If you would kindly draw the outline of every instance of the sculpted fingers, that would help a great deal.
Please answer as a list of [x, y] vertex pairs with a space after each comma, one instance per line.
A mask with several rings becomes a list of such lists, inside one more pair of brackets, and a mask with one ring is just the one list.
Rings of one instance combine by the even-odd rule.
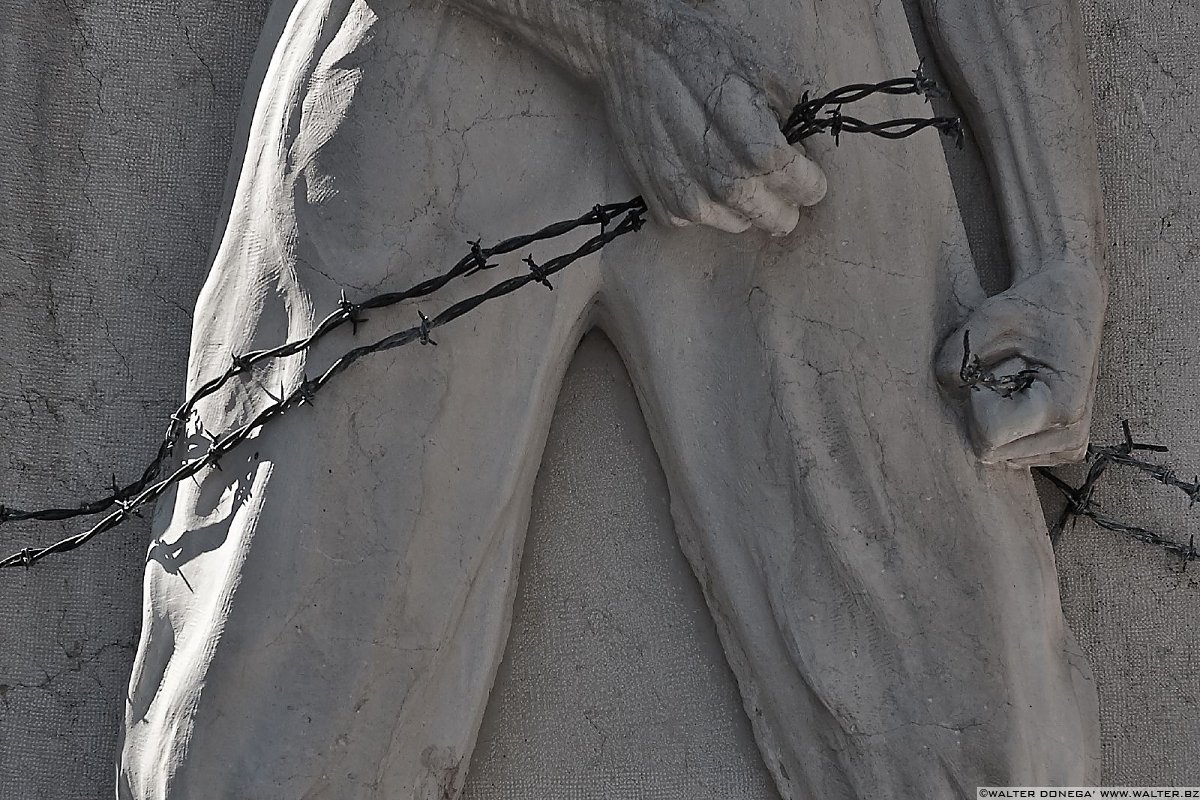
[[[1075, 402], [1075, 380], [1044, 369], [1026, 390], [1006, 396], [986, 389], [972, 392], [970, 402], [972, 439], [981, 461], [985, 463], [1007, 463], [1019, 466], [1048, 465], [1075, 462], [1086, 449], [1089, 428], [1090, 406], [1086, 401], [1081, 404]], [[1023, 369], [1027, 362], [1014, 357], [996, 365], [997, 374], [1011, 374]]]
[[731, 233], [741, 233], [751, 228], [752, 222], [734, 211], [710, 199], [702, 202], [696, 220], [701, 224]]
[[677, 214], [684, 224], [696, 223], [731, 233], [741, 233], [751, 227], [751, 221], [727, 207], [713, 200], [697, 182], [688, 178], [678, 177], [669, 186], [662, 189], [668, 198], [667, 207]]
[[775, 235], [786, 235], [798, 225], [800, 204], [812, 201], [815, 187], [806, 183], [792, 183], [791, 178], [793, 171], [803, 175], [803, 168], [796, 165], [796, 152], [776, 133], [786, 148], [787, 154], [774, 150], [760, 155], [755, 162], [735, 155], [733, 143], [708, 139], [704, 143], [704, 155], [707, 168], [703, 178], [708, 192], [715, 201], [731, 210], [757, 227]]
[[801, 208], [818, 202], [826, 192], [825, 175], [800, 149], [790, 146], [779, 129], [779, 114], [787, 113], [787, 85], [736, 30], [692, 4], [676, 3], [662, 20], [666, 26], [634, 31], [613, 41], [610, 54], [599, 60], [595, 78], [606, 104], [611, 128], [617, 133], [623, 155], [656, 218], [670, 225], [698, 223], [737, 233], [752, 225], [776, 234], [786, 234], [797, 226]]
[[827, 188], [826, 178], [819, 166], [808, 158], [802, 147], [790, 144], [780, 131], [778, 119], [771, 110], [764, 93], [744, 83], [738, 82], [742, 88], [733, 90], [733, 96], [741, 107], [736, 112], [721, 114], [718, 127], [728, 139], [731, 149], [751, 175], [762, 178], [768, 189], [779, 194], [782, 198], [799, 206], [812, 206], [824, 198]]
[[[998, 378], [1017, 375], [1027, 368], [1035, 371], [1029, 387], [1006, 394], [981, 385], [969, 393], [969, 413], [972, 442], [982, 462], [1022, 466], [1051, 465], [1076, 461], [1085, 451], [1094, 398], [1093, 387], [1098, 361], [1096, 331], [1089, 327], [1090, 317], [1063, 311], [1076, 296], [1060, 297], [1055, 282], [1064, 279], [1055, 273], [1041, 273], [987, 300], [971, 314], [967, 323], [943, 343], [936, 360], [937, 379], [948, 387], [963, 388], [963, 364]], [[966, 331], [970, 334], [968, 348], [964, 340]]]
[[619, 93], [608, 98], [619, 148], [655, 219], [674, 227], [697, 223], [735, 234], [754, 226], [776, 235], [789, 234], [798, 224], [801, 207], [820, 201], [826, 190], [825, 178], [818, 166], [806, 158], [803, 151], [788, 144], [763, 93], [734, 72], [716, 75], [707, 94], [699, 94], [685, 75], [670, 75], [654, 87], [654, 103], [635, 103]]
[[719, 176], [712, 190], [719, 201], [748, 220], [755, 226], [777, 236], [786, 235], [795, 228], [799, 220], [799, 207], [771, 189], [761, 177], [741, 177]]
[[[1029, 436], [1057, 427], [1054, 399], [1049, 387], [1044, 383], [1036, 380], [1026, 389], [1008, 396], [986, 389], [971, 392], [970, 401], [972, 436], [979, 456], [987, 461], [998, 449]], [[1001, 370], [1015, 366], [1014, 372], [1020, 369], [1014, 359], [999, 366]]]

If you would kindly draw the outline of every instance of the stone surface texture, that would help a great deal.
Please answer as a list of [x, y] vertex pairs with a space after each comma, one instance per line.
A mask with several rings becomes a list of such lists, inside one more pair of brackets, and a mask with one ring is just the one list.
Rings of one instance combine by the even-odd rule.
[[[134, 4], [8, 4], [0, 34], [8, 102], [21, 111], [0, 132], [0, 154], [13, 166], [0, 190], [5, 338], [2, 349], [3, 494], [31, 504], [95, 493], [112, 473], [136, 470], [181, 390], [189, 315], [202, 275], [211, 232], [222, 227], [219, 205], [233, 143], [237, 100], [265, 9], [260, 5], [143, 8]], [[1194, 324], [1197, 289], [1186, 279], [1196, 259], [1197, 181], [1186, 155], [1195, 150], [1196, 10], [1184, 3], [1086, 3], [1111, 239], [1112, 300], [1094, 437], [1107, 440], [1117, 419], [1128, 415], [1142, 436], [1174, 445], [1173, 460], [1182, 465], [1200, 462], [1200, 431], [1189, 413], [1197, 381]], [[0, 661], [0, 797], [111, 796], [115, 738], [137, 627], [138, 582], [148, 531], [131, 526], [75, 558], [53, 561], [27, 574], [8, 573], [0, 601], [5, 646]], [[1189, 681], [1197, 666], [1196, 580], [1153, 550], [1080, 525], [1059, 548], [1059, 572], [1067, 614], [1098, 675], [1108, 782], [1196, 783], [1197, 699]], [[1105, 503], [1147, 524], [1187, 531], [1176, 497], [1113, 479]], [[589, 502], [617, 509], [630, 498], [610, 486], [591, 495]], [[577, 445], [560, 486], [589, 469], [583, 445]], [[20, 543], [48, 533], [12, 526], [3, 541]], [[527, 562], [541, 552], [567, 558], [535, 534]], [[492, 709], [482, 742], [505, 720], [502, 703]], [[555, 465], [573, 446], [566, 440], [547, 453], [547, 465]], [[490, 751], [479, 776], [502, 784]], [[566, 530], [598, 512], [586, 508], [558, 523]], [[507, 698], [522, 685], [501, 682], [494, 697]], [[555, 759], [534, 763], [552, 775]], [[554, 486], [554, 470], [541, 483]]]
[[[293, 410], [158, 504], [118, 779], [120, 798], [262, 796], [450, 798], [459, 794], [508, 633], [532, 489], [562, 377], [581, 334], [596, 324], [612, 337], [629, 367], [670, 489], [676, 533], [702, 588], [764, 762], [781, 796], [860, 800], [960, 797], [979, 784], [1079, 784], [1099, 779], [1099, 735], [1092, 678], [1063, 621], [1053, 560], [1030, 475], [994, 463], [1055, 464], [1085, 445], [1104, 294], [1098, 269], [1100, 200], [1080, 29], [1073, 8], [977, 0], [926, 4], [930, 31], [996, 180], [1014, 272], [1013, 288], [987, 299], [976, 277], [938, 138], [807, 140], [808, 158], [785, 140], [770, 100], [854, 83], [861, 74], [904, 75], [917, 59], [903, 6], [853, 2], [809, 13], [801, 2], [715, 2], [699, 10], [674, 0], [479, 2], [427, 6], [362, 0], [300, 0], [276, 7], [255, 62], [264, 69], [226, 227], [196, 308], [188, 375], [193, 390], [243, 353], [307, 336], [346, 291], [357, 295], [425, 279], [451, 243], [470, 239], [464, 219], [489, 219], [483, 233], [535, 229], [571, 206], [641, 193], [661, 224], [581, 262], [553, 293], [525, 291], [472, 312], [470, 347], [414, 347], [358, 361], [311, 406]], [[251, 422], [276, 386], [289, 393], [355, 344], [344, 328], [295, 357], [266, 363], [197, 404], [196, 430], [226, 433]], [[956, 390], [965, 329], [989, 370], [1042, 364], [1037, 382], [1016, 396]], [[493, 285], [496, 272], [478, 272], [419, 304], [432, 311]], [[883, 118], [904, 117], [905, 98], [883, 94], [870, 106]], [[412, 306], [372, 311], [371, 325], [402, 326]], [[515, 165], [511, 178], [487, 174], [499, 163]]]
[[[104, 490], [114, 473], [121, 478], [139, 473], [183, 390], [192, 311], [204, 274], [227, 178], [240, 99], [267, 2], [32, 2], [5, 0], [0, 5], [0, 283], [0, 492], [9, 504], [66, 504]], [[125, 531], [104, 541], [87, 559], [5, 579], [0, 597], [0, 795], [9, 800], [113, 797], [116, 745], [139, 625], [141, 575], [149, 534], [148, 521], [135, 520]], [[13, 526], [0, 530], [5, 547], [74, 532], [74, 525]]]

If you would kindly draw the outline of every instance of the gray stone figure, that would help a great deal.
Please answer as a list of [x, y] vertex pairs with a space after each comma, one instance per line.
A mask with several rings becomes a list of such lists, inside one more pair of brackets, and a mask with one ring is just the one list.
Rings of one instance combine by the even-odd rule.
[[[1053, 557], [1027, 466], [1077, 460], [1085, 444], [1105, 295], [1096, 162], [1078, 16], [1071, 0], [924, 0], [927, 26], [994, 181], [1012, 263], [1013, 287], [988, 299], [978, 286], [938, 138], [811, 140], [806, 153], [781, 139], [777, 118], [800, 93], [907, 74], [918, 61], [900, 0], [280, 0], [261, 48], [262, 87], [245, 107], [245, 149], [220, 246], [195, 314], [188, 391], [243, 352], [305, 335], [339, 297], [407, 286], [442, 269], [476, 235], [492, 240], [642, 192], [660, 224], [621, 240], [557, 279], [554, 292], [528, 290], [485, 306], [440, 337], [443, 346], [394, 350], [360, 362], [310, 406], [292, 412], [160, 503], [146, 574], [144, 627], [131, 683], [118, 783], [120, 798], [456, 798], [507, 634], [530, 493], [560, 380], [583, 332], [601, 326], [627, 362], [670, 488], [675, 525], [714, 618], [764, 761], [785, 800], [964, 798], [979, 784], [1088, 784], [1099, 777], [1094, 685], [1061, 614]], [[356, 341], [347, 330], [202, 404], [204, 428], [220, 432], [247, 420], [281, 385], [290, 390], [352, 345], [417, 321], [415, 307], [374, 313]], [[1037, 365], [1034, 386], [1010, 398], [957, 387], [964, 329], [985, 365], [1000, 372]], [[878, 119], [911, 115], [912, 97], [872, 99]], [[456, 289], [465, 297], [495, 280], [481, 272]]]

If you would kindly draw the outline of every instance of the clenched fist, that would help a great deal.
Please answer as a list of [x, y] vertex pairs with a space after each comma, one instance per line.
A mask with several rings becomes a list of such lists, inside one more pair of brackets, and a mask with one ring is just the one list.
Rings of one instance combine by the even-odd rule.
[[969, 333], [970, 347], [983, 369], [998, 376], [1018, 374], [1023, 369], [1037, 370], [1028, 387], [1007, 395], [986, 389], [970, 392], [969, 413], [972, 439], [980, 459], [987, 463], [1006, 462], [1016, 467], [1049, 466], [1081, 460], [1087, 447], [1106, 287], [1098, 269], [1087, 266], [1053, 265], [989, 299], [971, 313], [966, 322], [946, 339], [937, 360], [938, 379], [949, 388], [961, 389], [964, 333]]
[[776, 235], [787, 234], [797, 225], [800, 207], [817, 203], [826, 194], [826, 177], [799, 146], [790, 145], [780, 131], [779, 120], [768, 102], [764, 84], [769, 82], [725, 25], [712, 17], [681, 4], [673, 4], [669, 13], [655, 15], [651, 24], [609, 24], [597, 45], [594, 79], [603, 98], [618, 146], [652, 213], [661, 221], [677, 225], [697, 223], [737, 233], [754, 226]]

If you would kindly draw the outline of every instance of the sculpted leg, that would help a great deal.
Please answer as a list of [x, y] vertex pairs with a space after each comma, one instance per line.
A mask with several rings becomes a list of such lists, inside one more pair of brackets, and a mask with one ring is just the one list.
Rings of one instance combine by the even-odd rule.
[[[131, 689], [122, 778], [127, 797], [442, 797], [457, 790], [503, 647], [529, 496], [559, 379], [580, 331], [582, 305], [568, 294], [554, 311], [523, 304], [517, 325], [502, 311], [481, 311], [473, 347], [454, 347], [446, 330], [440, 348], [415, 346], [364, 361], [318, 397], [314, 407], [298, 408], [261, 436], [231, 453], [198, 486], [184, 485], [160, 518], [160, 538], [147, 565], [144, 637]], [[509, 365], [505, 380], [484, 380], [496, 362]]]
[[935, 208], [908, 222], [927, 235], [897, 234], [884, 242], [822, 227], [846, 212], [835, 203], [805, 222], [790, 243], [735, 246], [717, 236], [694, 247], [718, 254], [712, 273], [614, 268], [606, 297], [608, 327], [630, 366], [670, 487], [676, 525], [710, 605], [767, 765], [786, 800], [898, 800], [973, 796], [975, 785], [1082, 785], [1099, 778], [1094, 688], [1061, 616], [1053, 558], [1036, 496], [1027, 472], [980, 465], [969, 448], [957, 407], [940, 394], [931, 363], [941, 329], [952, 323], [957, 300], [938, 251], [952, 236]]
[[[439, 800], [457, 795], [505, 638], [529, 496], [559, 382], [580, 335], [596, 286], [594, 265], [580, 264], [552, 293], [538, 286], [480, 308], [432, 337], [440, 346], [415, 345], [370, 356], [344, 373], [309, 405], [294, 410], [223, 459], [221, 467], [162, 502], [146, 572], [143, 635], [131, 685], [119, 780], [121, 798], [373, 798]], [[304, 336], [346, 290], [351, 298], [406, 287], [445, 269], [476, 235], [490, 241], [560, 218], [578, 192], [597, 197], [604, 166], [586, 134], [560, 143], [543, 130], [561, 123], [557, 83], [532, 101], [518, 92], [537, 77], [530, 61], [513, 60], [475, 25], [459, 27], [440, 11], [412, 10], [384, 19], [364, 2], [301, 0], [295, 6], [267, 72], [227, 230], [197, 310], [189, 381], [193, 386], [225, 368], [233, 354]], [[347, 326], [304, 356], [292, 357], [202, 405], [199, 416], [207, 430], [219, 433], [249, 418], [268, 396], [316, 374], [344, 351], [417, 323], [416, 303], [371, 313], [355, 339]], [[463, 279], [419, 306], [429, 314], [523, 267], [515, 263]], [[505, 101], [461, 89], [486, 71]], [[496, 57], [464, 67], [453, 53], [491, 46]], [[525, 163], [525, 186], [506, 184], [511, 165]], [[554, 180], [569, 156], [577, 185]], [[527, 157], [534, 141], [541, 160]]]

